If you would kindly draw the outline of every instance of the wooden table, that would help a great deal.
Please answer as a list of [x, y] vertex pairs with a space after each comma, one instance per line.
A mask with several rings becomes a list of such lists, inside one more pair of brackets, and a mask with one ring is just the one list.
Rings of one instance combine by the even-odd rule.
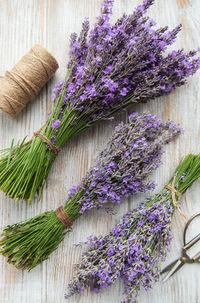
[[[45, 86], [37, 98], [15, 119], [10, 119], [4, 114], [0, 112], [0, 148], [8, 147], [13, 137], [17, 141], [27, 135], [31, 136], [33, 132], [38, 129], [45, 120], [51, 107], [51, 94], [53, 86], [64, 77], [68, 60], [69, 36], [71, 32], [80, 30], [82, 21], [87, 15], [93, 23], [99, 13], [101, 0], [0, 0], [0, 56], [1, 60], [0, 69], [1, 74], [12, 67], [19, 59], [25, 53], [36, 43], [44, 45], [58, 60], [60, 67], [54, 78]], [[67, 236], [61, 245], [46, 262], [29, 272], [17, 271], [12, 265], [8, 265], [4, 258], [0, 256], [0, 303], [57, 303], [66, 302], [64, 295], [68, 281], [72, 278], [72, 268], [79, 258], [82, 249], [75, 248], [73, 244], [85, 240], [90, 233], [104, 234], [113, 226], [120, 216], [151, 193], [131, 198], [118, 208], [117, 216], [110, 216], [105, 213], [93, 212], [83, 217], [75, 223], [73, 233]], [[95, 156], [103, 147], [118, 122], [127, 118], [127, 114], [122, 114], [113, 122], [108, 122], [92, 129], [71, 141], [59, 154], [48, 178], [41, 201], [34, 200], [30, 206], [24, 202], [17, 203], [0, 193], [0, 207], [1, 211], [0, 226], [14, 223], [31, 217], [41, 212], [55, 208], [64, 202], [69, 188], [78, 183], [88, 168], [93, 162]], [[164, 165], [157, 170], [153, 177], [158, 185], [156, 189], [160, 189], [168, 180], [182, 156], [190, 152], [200, 153], [200, 98], [199, 94], [200, 72], [189, 80], [188, 84], [166, 97], [152, 101], [147, 104], [135, 107], [138, 112], [148, 111], [156, 114], [163, 119], [169, 118], [181, 123], [182, 127], [186, 130], [185, 134], [175, 142], [168, 145], [163, 160]], [[167, 25], [171, 28], [182, 22], [183, 28], [173, 48], [184, 48], [188, 50], [196, 48], [200, 45], [200, 0], [157, 0], [155, 4], [149, 11], [149, 15], [155, 19], [159, 25]], [[166, 283], [157, 283], [153, 289], [147, 293], [142, 289], [139, 299], [139, 303], [200, 303], [200, 282], [199, 265], [187, 265]], [[87, 292], [83, 295], [72, 298], [68, 302], [73, 303], [77, 302], [114, 303], [120, 302], [123, 287], [120, 281], [116, 285], [98, 295]], [[185, 221], [177, 214], [172, 226], [174, 237], [171, 251], [168, 255], [166, 264], [179, 256], [182, 243], [182, 231]], [[200, 181], [183, 197], [183, 211], [189, 215], [200, 210]], [[116, 0], [113, 18], [115, 19], [124, 12], [131, 12], [134, 7], [142, 1], [135, 0]], [[194, 230], [199, 232], [197, 225]]]

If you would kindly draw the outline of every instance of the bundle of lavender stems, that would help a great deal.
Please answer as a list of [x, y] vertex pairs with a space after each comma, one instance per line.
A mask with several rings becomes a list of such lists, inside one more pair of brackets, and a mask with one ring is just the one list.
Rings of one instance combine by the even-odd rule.
[[130, 115], [127, 124], [121, 123], [116, 127], [113, 135], [110, 139], [105, 148], [97, 157], [94, 165], [88, 171], [86, 175], [78, 185], [70, 190], [65, 206], [61, 209], [59, 208], [55, 211], [46, 212], [26, 221], [7, 226], [2, 231], [0, 243], [0, 253], [7, 258], [9, 263], [11, 263], [19, 269], [26, 269], [30, 270], [38, 264], [45, 260], [57, 247], [61, 242], [66, 234], [72, 230], [71, 225], [76, 219], [86, 212], [94, 208], [98, 209], [107, 203], [120, 204], [123, 200], [131, 195], [147, 191], [154, 188], [154, 182], [148, 179], [150, 175], [161, 163], [161, 157], [163, 153], [163, 146], [181, 133], [181, 127], [169, 121], [165, 123], [151, 114], [136, 115], [135, 113]]
[[181, 30], [181, 25], [170, 31], [167, 26], [162, 28], [154, 29], [155, 22], [144, 15], [149, 7], [153, 4], [154, 0], [145, 0], [142, 5], [137, 7], [132, 14], [123, 16], [117, 20], [115, 24], [109, 23], [113, 4], [113, 0], [105, 0], [102, 4], [101, 14], [91, 30], [89, 30], [89, 20], [84, 20], [79, 37], [75, 33], [71, 35], [70, 60], [65, 78], [55, 88], [53, 94], [54, 106], [44, 126], [26, 143], [26, 136], [22, 142], [15, 146], [12, 140], [11, 147], [1, 152], [0, 165], [0, 188], [10, 197], [16, 200], [24, 199], [30, 202], [37, 193], [40, 198], [48, 174], [59, 150], [64, 144], [85, 130], [106, 119], [112, 119], [115, 114], [130, 105], [145, 102], [156, 97], [162, 96], [185, 84], [187, 78], [196, 72], [200, 66], [200, 59], [194, 57], [197, 52], [193, 51], [186, 53], [182, 50], [172, 51], [167, 55], [164, 54], [168, 46], [174, 43], [178, 32]]
[[88, 288], [97, 293], [103, 289], [113, 285], [118, 278], [122, 279], [124, 286], [124, 299], [120, 302], [125, 303], [136, 303], [139, 290], [143, 287], [147, 290], [152, 287], [153, 283], [159, 279], [161, 262], [165, 260], [167, 252], [170, 248], [170, 244], [172, 237], [170, 229], [172, 219], [178, 205], [173, 201], [172, 191], [177, 193], [177, 198], [187, 190], [200, 176], [200, 154], [196, 155], [191, 154], [186, 157], [177, 168], [167, 186], [159, 193], [140, 204], [138, 208], [128, 212], [122, 218], [110, 232], [105, 236], [95, 237], [97, 236], [89, 236], [87, 243], [87, 249], [83, 254], [81, 258], [80, 263], [75, 266], [76, 275], [68, 285], [68, 291], [66, 298], [70, 297], [81, 292]]

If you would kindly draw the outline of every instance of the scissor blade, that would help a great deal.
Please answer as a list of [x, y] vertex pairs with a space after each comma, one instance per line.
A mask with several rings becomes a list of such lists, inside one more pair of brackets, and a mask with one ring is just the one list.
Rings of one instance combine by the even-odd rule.
[[180, 258], [174, 265], [172, 268], [163, 280], [163, 282], [165, 282], [179, 270], [184, 264], [181, 260]]
[[161, 272], [161, 274], [163, 274], [170, 271], [172, 269], [179, 259], [177, 259], [171, 263], [164, 268]]
[[190, 248], [200, 240], [200, 232], [198, 235], [186, 244], [183, 248], [183, 249], [188, 250]]
[[193, 261], [197, 263], [198, 262], [199, 264], [200, 260], [200, 252], [196, 253], [198, 254], [194, 254], [196, 255], [191, 259], [195, 260]]

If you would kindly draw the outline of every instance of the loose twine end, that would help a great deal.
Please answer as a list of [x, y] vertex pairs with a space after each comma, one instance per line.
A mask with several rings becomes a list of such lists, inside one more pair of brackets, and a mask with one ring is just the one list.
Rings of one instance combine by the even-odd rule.
[[67, 227], [71, 227], [73, 225], [73, 221], [69, 215], [68, 215], [63, 206], [61, 206], [57, 208], [55, 212], [55, 213], [57, 217], [63, 225]]
[[174, 176], [172, 183], [165, 186], [165, 188], [171, 191], [173, 204], [175, 208], [177, 208], [180, 214], [187, 220], [188, 218], [189, 217], [185, 214], [183, 212], [180, 208], [179, 203], [176, 199], [176, 196], [180, 197], [182, 196], [181, 193], [178, 192], [175, 188], [175, 183], [176, 177]]

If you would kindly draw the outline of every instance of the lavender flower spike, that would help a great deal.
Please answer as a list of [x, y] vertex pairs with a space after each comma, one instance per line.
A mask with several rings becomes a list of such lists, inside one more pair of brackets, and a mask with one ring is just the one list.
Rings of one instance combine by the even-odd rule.
[[[93, 208], [101, 208], [106, 202], [117, 203], [122, 203], [125, 198], [137, 193], [146, 191], [154, 187], [154, 183], [148, 179], [150, 175], [160, 164], [163, 151], [163, 145], [174, 138], [181, 133], [180, 127], [171, 122], [163, 123], [153, 115], [147, 114], [139, 115], [133, 114], [129, 116], [128, 123], [120, 123], [116, 128], [113, 135], [104, 149], [97, 158], [93, 167], [87, 173], [80, 184], [76, 187], [70, 190], [64, 209], [70, 218], [72, 222], [78, 218], [87, 211]], [[66, 233], [70, 232], [73, 228], [64, 226], [56, 215], [55, 211], [50, 211], [23, 222], [15, 224], [5, 227], [1, 236], [0, 245], [1, 249], [0, 253], [8, 258], [8, 262], [14, 264], [17, 268], [30, 270], [35, 266], [45, 260], [53, 252], [63, 239]]]
[[87, 250], [83, 255], [79, 264], [75, 265], [76, 273], [75, 278], [69, 283], [66, 298], [78, 293], [82, 292], [89, 287], [93, 292], [98, 293], [104, 288], [107, 288], [116, 282], [118, 278], [122, 278], [124, 285], [124, 300], [120, 303], [130, 303], [137, 302], [136, 298], [141, 287], [146, 289], [151, 288], [152, 281], [157, 281], [159, 277], [158, 261], [162, 261], [165, 259], [167, 250], [171, 239], [170, 226], [173, 209], [169, 202], [164, 204], [157, 201], [150, 206], [143, 204], [137, 209], [127, 213], [111, 231], [108, 235], [99, 237], [90, 236], [86, 242]]
[[[166, 256], [172, 236], [170, 230], [171, 221], [176, 208], [173, 203], [171, 191], [165, 187], [161, 192], [143, 203], [136, 209], [125, 214], [116, 226], [112, 229], [108, 235], [99, 237], [91, 236], [86, 243], [88, 247], [87, 251], [83, 254], [79, 264], [76, 265], [76, 275], [73, 280], [69, 283], [68, 288], [67, 298], [73, 295], [81, 292], [90, 287], [92, 291], [97, 293], [104, 288], [108, 288], [119, 278], [123, 280], [124, 286], [124, 299], [121, 303], [133, 303], [137, 302], [138, 292], [142, 286], [147, 290], [152, 286], [153, 282], [158, 280], [160, 272], [160, 262], [165, 260]], [[178, 192], [182, 194], [200, 177], [200, 154], [198, 155], [188, 155], [179, 165], [169, 183], [170, 184], [176, 176], [175, 187]]]
[[81, 184], [75, 189], [74, 187], [70, 192], [69, 200], [75, 198], [81, 188], [82, 194], [79, 200], [81, 207], [80, 213], [82, 214], [87, 210], [94, 208], [100, 208], [104, 204], [109, 202], [118, 204], [122, 203], [124, 197], [128, 198], [130, 195], [147, 191], [154, 188], [154, 183], [149, 180], [149, 176], [161, 163], [161, 156], [163, 153], [163, 144], [165, 144], [181, 133], [180, 125], [176, 126], [174, 122], [170, 122], [164, 123], [155, 116], [150, 114], [145, 113], [141, 116], [134, 113], [129, 116], [127, 124], [121, 123], [117, 126], [113, 135], [102, 152], [98, 156], [95, 164], [87, 173]]

